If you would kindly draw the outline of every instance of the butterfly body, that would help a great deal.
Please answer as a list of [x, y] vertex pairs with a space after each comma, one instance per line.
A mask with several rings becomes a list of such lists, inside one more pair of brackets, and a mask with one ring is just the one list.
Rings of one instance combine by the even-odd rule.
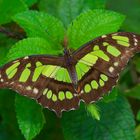
[[16, 91], [22, 95], [27, 96], [34, 99], [43, 106], [49, 109], [54, 111], [57, 115], [61, 115], [62, 111], [67, 111], [77, 109], [81, 100], [87, 103], [91, 103], [96, 101], [103, 97], [104, 94], [109, 92], [116, 84], [119, 78], [119, 74], [124, 68], [131, 57], [136, 53], [140, 51], [140, 36], [132, 33], [120, 32], [102, 36], [85, 44], [76, 51], [72, 52], [68, 49], [64, 48], [64, 55], [60, 57], [58, 56], [39, 55], [33, 56], [28, 56], [21, 58], [15, 60], [8, 63], [0, 68], [0, 88], [8, 88], [12, 89]]
[[73, 84], [73, 86], [76, 92], [77, 92], [78, 88], [78, 80], [76, 71], [75, 67], [76, 61], [74, 61], [73, 56], [70, 50], [66, 48], [64, 50], [64, 55], [65, 61], [66, 65], [65, 63], [67, 69], [69, 73], [69, 75]]

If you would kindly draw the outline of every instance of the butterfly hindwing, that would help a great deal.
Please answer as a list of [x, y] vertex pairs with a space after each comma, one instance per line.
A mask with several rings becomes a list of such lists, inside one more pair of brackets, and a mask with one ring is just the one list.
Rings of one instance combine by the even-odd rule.
[[103, 94], [107, 93], [109, 91], [115, 86], [118, 79], [120, 73], [124, 68], [129, 60], [134, 54], [135, 53], [140, 51], [140, 46], [139, 39], [140, 41], [140, 36], [139, 36], [135, 34], [122, 32], [117, 32], [119, 33], [108, 34], [110, 35], [105, 35], [94, 40], [86, 44], [74, 53], [74, 58], [76, 62], [77, 60], [76, 68], [79, 82], [79, 89], [81, 90], [79, 94], [79, 98], [85, 102], [88, 103], [93, 102], [97, 100], [103, 96]]
[[59, 115], [61, 115], [62, 110], [68, 110], [79, 107], [78, 106], [78, 98], [73, 96], [75, 92], [74, 90], [67, 70], [64, 66], [64, 62], [63, 57], [59, 57], [39, 56], [29, 56], [31, 57], [26, 57], [15, 60], [11, 62], [10, 62], [0, 69], [0, 87], [13, 89], [14, 90], [21, 94], [35, 99], [41, 104], [45, 107], [49, 108], [49, 109], [54, 111]]

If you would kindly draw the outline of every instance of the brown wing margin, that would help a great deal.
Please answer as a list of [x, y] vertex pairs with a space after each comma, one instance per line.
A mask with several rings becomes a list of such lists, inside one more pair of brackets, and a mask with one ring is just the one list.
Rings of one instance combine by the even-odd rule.
[[[139, 35], [127, 32], [117, 32], [119, 33], [108, 34], [110, 35], [105, 35], [96, 39], [92, 41], [91, 41], [80, 48], [80, 49], [73, 53], [74, 60], [77, 62], [87, 54], [93, 51], [93, 47], [96, 45], [98, 45], [101, 50], [110, 58], [109, 62], [106, 61], [101, 58], [98, 58], [98, 60], [96, 62], [91, 68], [82, 78], [78, 83], [79, 83], [80, 91], [81, 89], [79, 96], [80, 100], [81, 100], [87, 103], [95, 102], [96, 101], [103, 97], [104, 94], [109, 92], [116, 84], [118, 80], [120, 72], [124, 69], [127, 63], [131, 57], [133, 57], [134, 54], [140, 52], [140, 37]], [[122, 53], [117, 57], [116, 57], [110, 54], [107, 50], [107, 46], [104, 46], [103, 43], [105, 42], [119, 50]], [[120, 44], [117, 42], [118, 40], [112, 38], [112, 36], [126, 37], [128, 38], [128, 42], [125, 42], [125, 38], [123, 43], [121, 42]], [[102, 79], [101, 76], [102, 74], [107, 76], [109, 78], [107, 79]], [[129, 43], [129, 47], [128, 45], [127, 47], [122, 44], [125, 43]], [[85, 87], [87, 86], [88, 93], [85, 92]], [[93, 82], [97, 81], [97, 84], [93, 84], [92, 80]], [[98, 83], [98, 87], [97, 85]]]
[[[78, 103], [79, 99], [78, 98], [74, 96], [74, 90], [72, 84], [55, 80], [54, 78], [50, 78], [43, 75], [40, 75], [37, 81], [33, 82], [32, 80], [33, 74], [35, 70], [36, 66], [36, 62], [40, 62], [44, 65], [50, 65], [65, 66], [65, 62], [63, 57], [54, 57], [46, 56], [40, 55], [42, 56], [29, 56], [22, 58], [20, 58], [10, 62], [2, 67], [0, 70], [0, 88], [8, 88], [13, 90], [23, 95], [36, 100], [39, 104], [43, 105], [44, 107], [54, 111], [58, 116], [60, 116], [62, 111], [66, 111], [70, 110], [75, 109], [78, 107]], [[31, 67], [29, 68], [31, 72], [31, 73], [27, 81], [25, 82], [21, 82], [19, 81], [19, 77], [20, 77], [27, 64], [31, 64]], [[10, 79], [9, 80], [6, 74], [6, 71], [9, 67], [18, 62], [20, 62], [19, 66], [17, 67], [17, 71], [15, 75]], [[44, 95], [43, 93], [47, 88], [49, 92], [50, 91], [51, 97], [47, 97], [47, 94]], [[58, 95], [61, 91], [61, 96], [59, 95]], [[62, 94], [65, 94], [64, 97]]]

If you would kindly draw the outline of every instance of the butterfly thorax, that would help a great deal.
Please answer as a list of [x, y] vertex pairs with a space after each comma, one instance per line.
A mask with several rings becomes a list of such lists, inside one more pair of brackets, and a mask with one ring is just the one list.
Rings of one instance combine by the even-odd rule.
[[64, 56], [66, 64], [66, 68], [67, 68], [72, 82], [75, 89], [77, 92], [77, 88], [78, 80], [77, 75], [75, 67], [75, 63], [74, 62], [73, 57], [70, 50], [69, 49], [65, 49], [64, 52]]

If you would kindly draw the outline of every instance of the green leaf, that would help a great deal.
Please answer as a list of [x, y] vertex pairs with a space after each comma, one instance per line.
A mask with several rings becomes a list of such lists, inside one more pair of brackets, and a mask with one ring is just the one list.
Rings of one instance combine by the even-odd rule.
[[19, 95], [16, 95], [15, 105], [16, 109], [17, 118], [19, 126], [20, 129], [22, 133], [26, 139], [27, 140], [32, 140], [41, 130], [42, 129], [45, 122], [44, 115], [43, 115], [41, 106], [38, 104], [33, 100], [28, 99], [27, 97], [23, 97]]
[[9, 22], [13, 19], [11, 19], [13, 15], [14, 15], [20, 12], [24, 11], [28, 9], [24, 2], [21, 0], [9, 0], [11, 1], [7, 0], [1, 0], [0, 3], [0, 14], [1, 12], [0, 20], [0, 24], [4, 24]]
[[104, 95], [103, 100], [105, 103], [108, 103], [116, 100], [118, 95], [118, 88], [116, 87], [114, 88], [113, 88], [111, 92], [107, 94]]
[[35, 55], [44, 54], [57, 54], [60, 52], [52, 50], [50, 45], [46, 40], [42, 38], [37, 38], [37, 37], [35, 38], [29, 38], [22, 40], [18, 42], [14, 45], [13, 45], [9, 51], [9, 53], [7, 55], [7, 61], [10, 61], [20, 57], [22, 57], [30, 55], [34, 55], [37, 54]]
[[[139, 4], [140, 6], [140, 1], [138, 0], [115, 0], [117, 1], [111, 0], [107, 0], [108, 9], [114, 10], [122, 13], [126, 15], [126, 21], [124, 23], [122, 28], [123, 30], [133, 32], [140, 33], [139, 23], [140, 19], [140, 8]], [[123, 8], [126, 7], [128, 8]]]
[[61, 120], [62, 121], [62, 125], [64, 136], [66, 140], [125, 140], [134, 140], [134, 132], [135, 126], [134, 117], [131, 110], [130, 106], [126, 99], [124, 97], [120, 97], [115, 101], [106, 104], [100, 101], [97, 105], [100, 109], [101, 116], [100, 121], [98, 121], [90, 116], [88, 116], [83, 107], [76, 111], [72, 111], [68, 113], [63, 114], [63, 116]]
[[38, 0], [23, 0], [29, 7], [36, 3], [37, 3]]
[[1, 88], [0, 93], [0, 140], [24, 140], [24, 137], [22, 136], [18, 126], [15, 112], [15, 92], [14, 92], [10, 90], [2, 90]]
[[52, 49], [58, 49], [58, 47], [61, 48], [61, 44], [63, 40], [64, 36], [64, 28], [62, 24], [59, 20], [54, 17], [49, 15], [46, 13], [34, 11], [27, 11], [22, 13], [21, 13], [14, 16], [13, 19], [16, 22], [25, 30], [29, 38], [30, 37], [40, 37], [45, 39], [53, 46]]
[[[42, 11], [44, 11], [53, 15], [61, 19], [63, 22], [66, 28], [81, 12], [82, 12], [88, 9], [104, 8], [105, 6], [105, 0], [41, 0], [39, 4], [39, 9]], [[45, 3], [47, 4], [44, 4]]]
[[133, 98], [138, 99], [140, 100], [140, 91], [139, 93], [140, 89], [140, 84], [137, 85], [131, 89], [128, 89], [125, 93], [125, 95]]
[[139, 110], [136, 117], [137, 120], [140, 121], [140, 110]]
[[124, 16], [118, 13], [110, 11], [104, 10], [95, 10], [91, 11], [91, 10], [82, 14], [74, 20], [72, 24], [70, 25], [68, 29], [67, 36], [69, 41], [68, 43], [70, 48], [72, 48], [76, 49], [80, 47], [80, 46], [97, 37], [101, 35], [110, 33], [115, 32], [119, 29], [121, 25], [124, 20]]

